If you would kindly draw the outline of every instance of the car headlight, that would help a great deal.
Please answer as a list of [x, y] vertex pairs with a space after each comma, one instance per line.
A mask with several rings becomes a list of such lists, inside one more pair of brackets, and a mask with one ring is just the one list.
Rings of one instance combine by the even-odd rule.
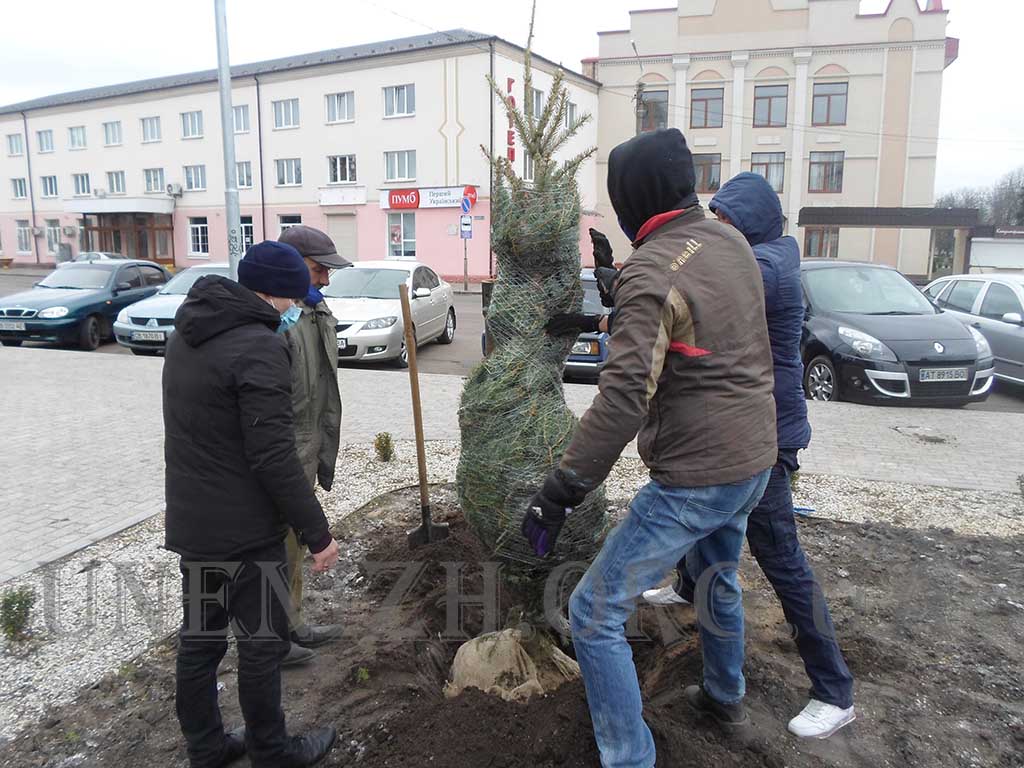
[[839, 336], [861, 357], [866, 359], [893, 362], [897, 362], [897, 357], [886, 345], [874, 337], [858, 330], [840, 326], [838, 330]]
[[573, 345], [572, 354], [587, 355], [591, 355], [595, 356], [600, 354], [600, 346], [598, 342], [588, 341], [578, 341]]
[[45, 319], [53, 319], [65, 317], [69, 314], [69, 308], [62, 306], [58, 306], [45, 309], [39, 312], [38, 317]]
[[116, 322], [123, 323], [129, 323], [128, 314], [128, 308], [126, 307], [121, 310], [117, 315]]
[[398, 318], [395, 316], [389, 316], [369, 320], [364, 326], [364, 330], [372, 330], [388, 328], [392, 326], [396, 323]]
[[979, 359], [990, 358], [993, 356], [990, 344], [981, 332], [972, 326], [967, 326], [975, 342]]

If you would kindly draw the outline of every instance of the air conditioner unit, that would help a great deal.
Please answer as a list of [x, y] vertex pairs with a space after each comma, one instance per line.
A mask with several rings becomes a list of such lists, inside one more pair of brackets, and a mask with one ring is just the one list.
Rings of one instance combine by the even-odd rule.
[[181, 184], [173, 183], [169, 183], [166, 187], [166, 192], [168, 196], [177, 197], [181, 197], [183, 192]]
[[97, 198], [105, 198], [107, 195], [107, 191], [100, 189], [94, 189], [94, 196]]
[[62, 229], [64, 235], [70, 237], [74, 237], [77, 233], [77, 227], [72, 225], [64, 226]]

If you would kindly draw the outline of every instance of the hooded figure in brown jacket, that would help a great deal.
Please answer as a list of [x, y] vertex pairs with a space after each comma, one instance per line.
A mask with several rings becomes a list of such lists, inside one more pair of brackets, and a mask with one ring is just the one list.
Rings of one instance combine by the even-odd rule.
[[604, 480], [625, 446], [637, 435], [640, 455], [650, 470], [651, 481], [634, 496], [628, 515], [611, 533], [570, 599], [570, 624], [604, 768], [651, 768], [655, 763], [654, 739], [643, 720], [640, 690], [624, 626], [642, 592], [656, 585], [684, 554], [698, 565], [700, 593], [708, 598], [698, 603], [704, 667], [703, 682], [685, 690], [692, 707], [729, 727], [745, 726], [743, 662], [743, 611], [736, 569], [748, 515], [761, 498], [777, 454], [772, 359], [766, 325], [762, 277], [749, 244], [737, 230], [707, 217], [695, 198], [693, 158], [680, 131], [670, 129], [642, 134], [615, 148], [609, 156], [608, 187], [612, 205], [634, 248], [614, 285], [615, 318], [608, 359], [600, 378], [598, 395], [581, 421], [561, 462], [530, 502], [522, 530], [539, 556], [552, 552], [565, 517]]

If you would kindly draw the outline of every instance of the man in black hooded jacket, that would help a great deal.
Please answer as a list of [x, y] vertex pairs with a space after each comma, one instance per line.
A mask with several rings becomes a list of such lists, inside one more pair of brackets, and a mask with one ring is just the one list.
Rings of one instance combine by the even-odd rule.
[[[337, 736], [334, 728], [320, 728], [305, 736], [288, 738], [281, 704], [280, 663], [288, 648], [288, 588], [284, 539], [289, 525], [297, 531], [314, 556], [314, 570], [324, 571], [336, 563], [338, 551], [321, 508], [303, 470], [295, 447], [289, 348], [281, 332], [295, 315], [294, 300], [307, 296], [310, 273], [296, 249], [282, 243], [266, 242], [251, 247], [239, 267], [239, 283], [217, 275], [198, 279], [175, 317], [176, 332], [168, 340], [163, 374], [166, 480], [166, 547], [182, 556], [183, 616], [177, 663], [177, 711], [192, 768], [226, 766], [248, 749], [253, 767], [284, 768], [313, 765], [326, 755]], [[246, 725], [245, 734], [225, 734], [217, 700], [217, 668], [226, 651], [229, 622], [238, 643], [238, 696]]]

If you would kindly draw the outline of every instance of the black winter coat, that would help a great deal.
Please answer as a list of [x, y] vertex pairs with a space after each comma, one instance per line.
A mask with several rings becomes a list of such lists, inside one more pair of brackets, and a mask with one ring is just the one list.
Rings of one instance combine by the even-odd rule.
[[247, 551], [283, 540], [290, 524], [314, 553], [323, 550], [331, 541], [326, 518], [304, 473], [296, 450], [291, 395], [290, 351], [285, 336], [276, 333], [280, 314], [252, 291], [222, 276], [207, 276], [197, 281], [175, 316], [176, 332], [168, 339], [163, 374], [166, 480], [166, 547], [188, 558], [227, 559]]

